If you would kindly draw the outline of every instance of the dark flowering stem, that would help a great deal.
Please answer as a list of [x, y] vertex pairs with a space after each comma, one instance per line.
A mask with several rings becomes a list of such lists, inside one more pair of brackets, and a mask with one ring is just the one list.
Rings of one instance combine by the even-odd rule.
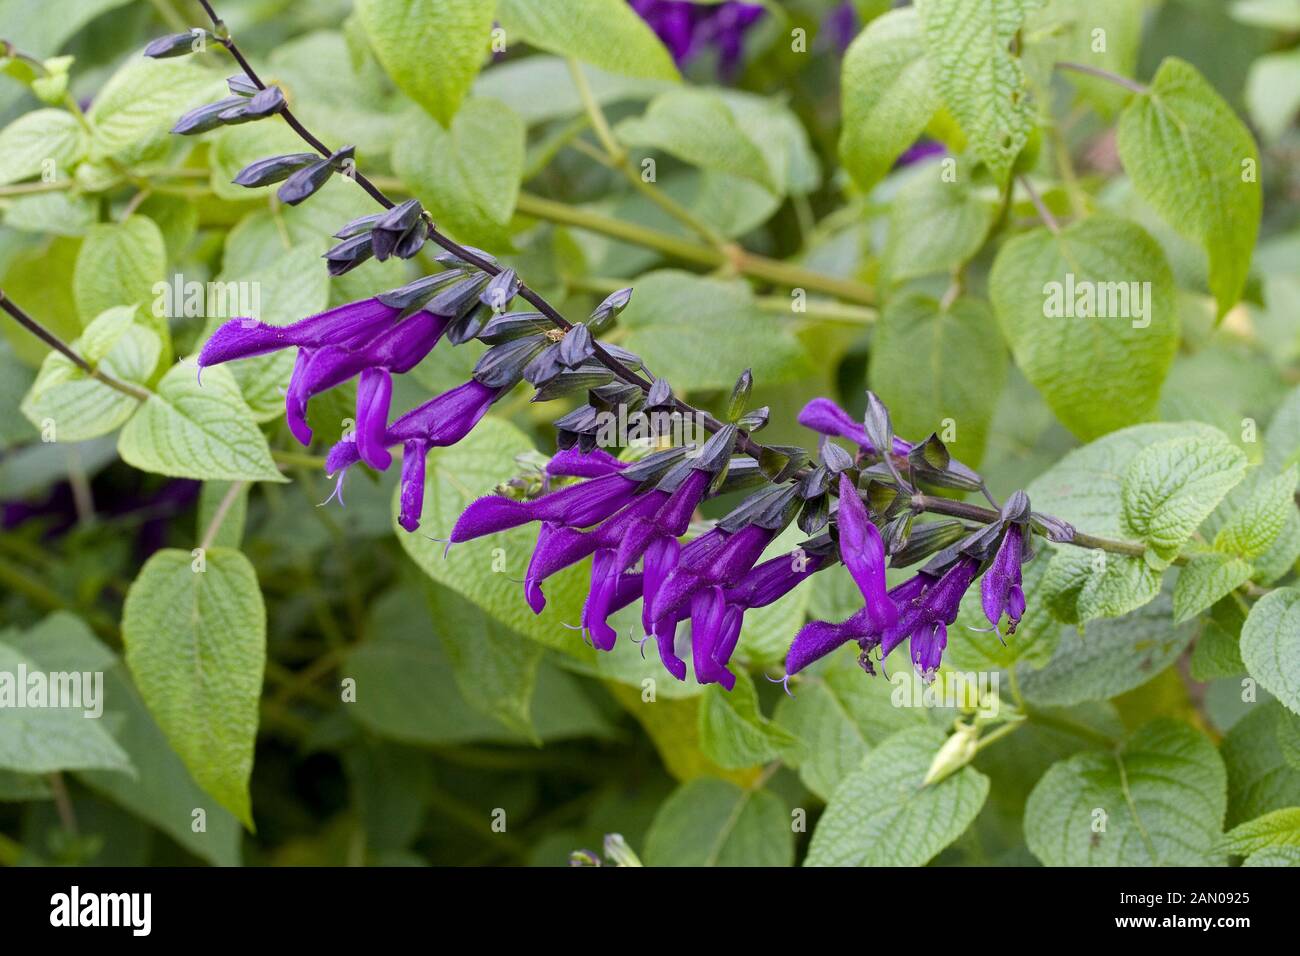
[[122, 381], [93, 366], [68, 345], [27, 313], [0, 290], [0, 307], [25, 328], [48, 346], [61, 354], [92, 378], [121, 393], [143, 402], [149, 398], [151, 394], [148, 390], [127, 382]]
[[[198, 0], [213, 24], [218, 41], [234, 58], [250, 81], [260, 89], [266, 89], [266, 85], [242, 53], [208, 0]], [[496, 276], [503, 271], [500, 267], [480, 256], [446, 236], [431, 223], [428, 227], [428, 237], [442, 248], [488, 275]], [[593, 356], [618, 377], [648, 393], [652, 383], [614, 358], [597, 342], [593, 342]], [[538, 293], [526, 285], [520, 284], [517, 294], [531, 304], [561, 330], [568, 331], [573, 325]], [[333, 152], [303, 125], [287, 105], [278, 113], [300, 137], [325, 158]], [[365, 175], [354, 169], [348, 173], [373, 199], [385, 208], [392, 209], [396, 204]], [[699, 417], [709, 432], [715, 432], [723, 426], [711, 416], [675, 398], [674, 403], [677, 410], [685, 414]], [[766, 449], [743, 432], [738, 432], [735, 446], [737, 450], [757, 459]]]

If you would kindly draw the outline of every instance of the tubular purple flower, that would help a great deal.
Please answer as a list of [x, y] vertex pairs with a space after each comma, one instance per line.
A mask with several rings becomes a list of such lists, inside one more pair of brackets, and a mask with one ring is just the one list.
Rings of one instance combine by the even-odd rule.
[[881, 633], [897, 621], [897, 608], [887, 594], [885, 579], [885, 550], [879, 531], [872, 522], [854, 483], [845, 472], [840, 477], [837, 522], [840, 555], [866, 601], [867, 620], [873, 633]]
[[707, 586], [692, 595], [690, 601], [692, 660], [696, 678], [700, 684], [721, 683], [728, 691], [734, 687], [735, 677], [717, 658], [729, 659], [738, 637], [740, 626], [739, 612], [727, 606], [723, 589], [718, 586]]
[[[688, 605], [695, 594], [705, 588], [717, 586], [725, 588], [737, 584], [742, 576], [749, 571], [777, 532], [757, 525], [749, 525], [729, 535], [715, 528], [691, 542], [683, 551], [679, 562], [665, 578], [653, 596], [647, 595], [652, 604], [650, 612], [652, 620], [657, 621]], [[697, 549], [691, 549], [709, 539]]]
[[399, 523], [406, 531], [414, 533], [418, 528], [423, 506], [426, 463], [428, 447], [417, 440], [409, 440], [404, 444], [402, 466], [399, 517]]
[[[815, 398], [807, 403], [797, 417], [798, 423], [820, 434], [848, 439], [870, 454], [877, 453], [867, 436], [865, 426], [828, 398]], [[896, 436], [893, 441], [893, 455], [906, 456], [914, 446]]]
[[[786, 663], [787, 674], [792, 675], [852, 640], [858, 641], [863, 652], [882, 644], [882, 633], [872, 628], [868, 608], [864, 607], [842, 623], [815, 620], [806, 625], [798, 632], [788, 652]], [[888, 598], [895, 608], [902, 607], [922, 594], [936, 578], [921, 572], [887, 592]]]
[[[200, 352], [198, 363], [200, 368], [296, 346], [300, 349], [286, 394], [286, 419], [296, 439], [308, 446], [313, 434], [305, 419], [309, 398], [345, 382], [369, 368], [380, 368], [399, 374], [408, 371], [434, 348], [450, 320], [422, 310], [398, 322], [399, 309], [382, 304], [378, 299], [367, 299], [345, 305], [282, 327], [235, 318], [219, 327]], [[358, 419], [374, 410], [358, 406]], [[370, 382], [371, 388], [383, 388], [377, 380]], [[378, 393], [371, 391], [367, 398], [378, 399]]]
[[1012, 522], [1008, 525], [995, 557], [981, 580], [982, 607], [986, 617], [994, 628], [998, 627], [1005, 612], [1009, 617], [1008, 634], [1014, 633], [1025, 610], [1025, 599], [1022, 587], [1023, 529], [1020, 524]]
[[939, 578], [906, 603], [899, 616], [897, 623], [884, 634], [880, 642], [882, 660], [905, 639], [910, 639], [910, 655], [914, 665], [925, 680], [932, 680], [941, 660], [942, 651], [946, 645], [946, 627], [955, 622], [962, 598], [977, 574], [980, 561], [964, 554]]
[[357, 412], [355, 437], [358, 454], [361, 460], [377, 470], [386, 470], [391, 464], [391, 455], [384, 446], [384, 438], [386, 431], [392, 391], [391, 376], [387, 369], [371, 367], [363, 370], [359, 379], [356, 402]]
[[662, 503], [652, 516], [635, 521], [631, 524], [619, 545], [618, 556], [621, 567], [629, 567], [640, 559], [652, 542], [666, 538], [678, 538], [686, 532], [691, 516], [706, 494], [713, 475], [703, 469], [693, 469], [670, 494], [657, 490], [650, 493], [659, 495]]
[[722, 3], [704, 4], [682, 0], [630, 0], [631, 5], [662, 40], [680, 67], [711, 47], [718, 51], [720, 74], [725, 78], [733, 78], [739, 66], [746, 32], [765, 12], [761, 4], [732, 1]]
[[594, 448], [585, 453], [576, 447], [559, 451], [555, 454], [545, 468], [546, 474], [551, 477], [565, 477], [596, 478], [619, 472], [628, 467], [628, 463], [620, 460], [602, 449]]
[[639, 484], [614, 473], [562, 488], [529, 501], [520, 501], [499, 495], [486, 496], [473, 501], [460, 516], [450, 535], [451, 542], [459, 542], [510, 529], [537, 520], [572, 528], [583, 528], [607, 519], [632, 500]]

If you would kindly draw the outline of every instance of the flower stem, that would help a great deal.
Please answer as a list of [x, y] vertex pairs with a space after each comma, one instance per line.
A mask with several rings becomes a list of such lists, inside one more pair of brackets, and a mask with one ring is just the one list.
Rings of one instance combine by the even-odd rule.
[[1059, 234], [1060, 230], [1059, 223], [1046, 205], [1037, 191], [1026, 176], [1020, 175], [1016, 179], [1025, 190], [1043, 222], [1053, 234]]
[[9, 298], [0, 289], [0, 307], [25, 328], [48, 346], [61, 354], [92, 378], [113, 389], [142, 402], [151, 397], [151, 392], [133, 384], [119, 380], [113, 376], [93, 366], [57, 336], [28, 314]]

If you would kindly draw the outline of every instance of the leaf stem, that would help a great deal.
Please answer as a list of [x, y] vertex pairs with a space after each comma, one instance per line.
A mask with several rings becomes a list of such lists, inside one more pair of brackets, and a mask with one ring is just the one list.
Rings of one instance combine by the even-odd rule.
[[1049, 230], [1054, 234], [1060, 234], [1060, 226], [1058, 221], [1047, 207], [1039, 194], [1025, 175], [1018, 175], [1017, 181], [1027, 193], [1040, 218]]
[[149, 391], [133, 384], [122, 381], [92, 365], [59, 338], [21, 308], [0, 289], [0, 307], [25, 328], [48, 346], [62, 355], [92, 378], [113, 389], [142, 402], [152, 397]]
[[237, 480], [232, 482], [215, 509], [199, 545], [200, 549], [206, 552], [211, 547], [225, 520], [238, 497], [249, 484], [244, 480]]
[[1120, 86], [1139, 95], [1143, 95], [1149, 92], [1149, 87], [1136, 81], [1110, 71], [1080, 63], [1065, 61], [1060, 61], [1055, 64], [1057, 69], [1075, 72], [1095, 77]]

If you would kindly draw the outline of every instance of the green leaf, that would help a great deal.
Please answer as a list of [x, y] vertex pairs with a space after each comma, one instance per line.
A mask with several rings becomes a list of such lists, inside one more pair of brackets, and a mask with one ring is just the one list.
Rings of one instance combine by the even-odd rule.
[[742, 769], [768, 763], [776, 757], [779, 750], [792, 745], [796, 740], [789, 732], [766, 718], [760, 710], [756, 689], [748, 673], [740, 671], [735, 688], [729, 692], [718, 686], [710, 687], [701, 698], [699, 717], [699, 732], [701, 751], [723, 769]]
[[158, 383], [156, 391], [123, 428], [117, 445], [123, 461], [142, 470], [170, 476], [209, 480], [286, 481], [275, 466], [268, 447], [231, 373], [223, 366], [205, 369], [202, 384], [197, 381], [197, 366], [188, 361], [172, 367]]
[[1035, 125], [1035, 116], [1028, 99], [1028, 83], [1019, 57], [1012, 52], [1012, 43], [1028, 12], [1041, 5], [1042, 0], [926, 0], [917, 4], [924, 29], [927, 56], [933, 64], [939, 91], [967, 138], [999, 182], [1007, 181], [1013, 164]]
[[[112, 432], [126, 421], [140, 405], [139, 401], [94, 379], [59, 352], [50, 352], [43, 361], [40, 372], [20, 406], [23, 413], [38, 429], [53, 424], [58, 441], [80, 441]], [[72, 343], [73, 349], [99, 370], [123, 381], [143, 385], [151, 376], [161, 355], [162, 347], [156, 334], [135, 321], [136, 306], [124, 306], [107, 310], [88, 325], [81, 337]]]
[[[104, 673], [105, 724], [111, 727], [114, 737], [138, 770], [134, 776], [109, 770], [82, 770], [77, 772], [78, 780], [145, 820], [152, 823], [191, 853], [216, 865], [228, 866], [239, 865], [240, 829], [238, 822], [200, 790], [147, 710], [119, 657], [108, 650], [82, 621], [63, 611], [50, 615], [15, 641], [15, 646], [47, 670], [72, 671], [98, 670]], [[206, 829], [196, 833], [194, 811], [200, 808], [206, 811]]]
[[38, 109], [22, 115], [0, 131], [0, 185], [12, 183], [49, 172], [49, 178], [67, 179], [72, 166], [84, 155], [87, 148], [87, 135], [72, 114], [62, 109]]
[[1065, 426], [1084, 440], [1154, 417], [1161, 386], [1176, 351], [1180, 333], [1173, 279], [1159, 245], [1134, 222], [1098, 217], [1078, 221], [1055, 234], [1041, 228], [1008, 241], [1000, 250], [989, 278], [990, 296], [1017, 363]]
[[122, 628], [126, 661], [146, 705], [198, 784], [250, 830], [253, 826], [248, 788], [252, 767], [266, 652], [266, 611], [253, 567], [239, 551], [215, 546], [199, 557], [173, 548], [157, 552], [147, 561], [128, 592], [124, 606]]
[[1293, 465], [1281, 474], [1256, 486], [1248, 499], [1232, 511], [1228, 519], [1219, 529], [1214, 540], [1214, 547], [1216, 551], [1250, 560], [1266, 554], [1282, 534], [1289, 520], [1294, 517], [1296, 504], [1294, 496], [1300, 469]]
[[1239, 643], [1239, 626], [1235, 633], [1219, 621], [1212, 618], [1202, 621], [1200, 634], [1196, 642], [1189, 662], [1191, 674], [1194, 680], [1205, 682], [1218, 678], [1242, 675], [1245, 671], [1245, 665], [1241, 658]]
[[[27, 774], [45, 774], [65, 770], [99, 769], [134, 775], [136, 771], [129, 757], [112, 737], [102, 721], [93, 716], [95, 709], [91, 697], [98, 693], [98, 705], [104, 705], [102, 685], [96, 692], [92, 673], [77, 671], [77, 680], [82, 688], [81, 707], [49, 707], [53, 699], [33, 700], [34, 687], [43, 687], [45, 694], [53, 693], [62, 681], [58, 674], [51, 674], [26, 655], [8, 643], [0, 644], [0, 768]], [[38, 684], [32, 680], [38, 674], [44, 679]], [[2, 635], [9, 641], [12, 632]]]
[[425, 118], [411, 118], [393, 146], [393, 165], [399, 176], [409, 184], [437, 221], [463, 241], [496, 249], [510, 249], [510, 239], [507, 227], [515, 208], [524, 161], [525, 128], [522, 120], [504, 104], [494, 100], [470, 99], [465, 103], [447, 131]]
[[1294, 49], [1259, 57], [1251, 64], [1245, 96], [1248, 111], [1253, 122], [1266, 142], [1276, 142], [1285, 134], [1300, 107], [1300, 49]]
[[1247, 856], [1252, 855], [1262, 850], [1300, 847], [1300, 806], [1277, 810], [1233, 828], [1224, 837], [1221, 848], [1226, 852], [1234, 855]]
[[[1069, 454], [1030, 484], [1026, 490], [1036, 510], [1062, 518], [1077, 528], [1101, 537], [1124, 538], [1130, 533], [1122, 521], [1122, 479], [1131, 462], [1148, 446], [1178, 438], [1201, 436], [1224, 441], [1222, 434], [1206, 425], [1190, 423], [1139, 425], [1111, 434]], [[1141, 557], [1131, 557], [1071, 547], [1054, 548], [1042, 590], [1054, 613], [1062, 620], [1076, 624], [1099, 616], [1120, 616], [1152, 600], [1160, 591], [1160, 574]]]
[[[661, 270], [638, 278], [632, 300], [618, 321], [629, 332], [622, 344], [642, 357], [648, 366], [679, 389], [731, 388], [736, 371], [716, 359], [720, 354], [744, 355], [760, 387], [792, 379], [809, 370], [807, 351], [791, 332], [788, 322], [759, 309], [747, 282], [704, 278], [675, 270]], [[762, 341], [762, 349], [752, 348], [755, 341]]]
[[89, 196], [62, 191], [38, 193], [13, 197], [4, 211], [3, 220], [4, 225], [19, 232], [46, 233], [63, 236], [83, 236], [98, 219], [98, 204]]
[[[531, 126], [562, 118], [572, 117], [583, 112], [584, 107], [569, 67], [562, 57], [540, 54], [517, 59], [510, 59], [493, 65], [480, 74], [473, 88], [473, 95], [504, 101]], [[673, 87], [670, 81], [630, 78], [583, 65], [582, 70], [595, 101], [602, 106], [625, 101], [647, 101], [656, 94]]]
[[186, 58], [160, 60], [133, 56], [96, 94], [88, 116], [93, 129], [90, 158], [97, 161], [110, 160], [129, 165], [157, 153], [166, 146], [170, 130], [182, 114], [190, 109], [218, 99], [226, 93], [219, 73], [215, 73]]
[[531, 716], [532, 700], [545, 649], [505, 626], [450, 589], [430, 584], [429, 599], [443, 647], [462, 696], [471, 706], [537, 743], [541, 743], [534, 730]]
[[1135, 97], [1120, 117], [1117, 146], [1124, 166], [1139, 194], [1182, 234], [1204, 245], [1209, 258], [1209, 283], [1221, 316], [1238, 301], [1247, 277], [1260, 222], [1262, 205], [1258, 149], [1249, 131], [1223, 99], [1191, 64], [1171, 56], [1163, 61], [1147, 93]]
[[135, 215], [122, 222], [98, 224], [88, 230], [77, 257], [74, 281], [74, 292], [79, 313], [86, 322], [109, 308], [122, 305], [149, 305], [156, 294], [154, 286], [163, 281], [166, 264], [166, 252], [163, 238], [156, 224], [144, 216]]
[[779, 185], [762, 151], [741, 126], [731, 108], [718, 96], [699, 89], [677, 89], [659, 95], [649, 105], [644, 115], [623, 120], [616, 128], [618, 138], [631, 146], [664, 151], [687, 163], [707, 169], [714, 169], [753, 180], [773, 192], [778, 191]]
[[998, 197], [990, 191], [973, 188], [969, 176], [946, 182], [942, 174], [943, 164], [927, 163], [897, 192], [890, 205], [888, 238], [882, 258], [881, 271], [894, 283], [931, 274], [949, 274], [973, 257], [982, 246], [999, 208]]
[[576, 632], [564, 629], [563, 624], [578, 621], [587, 592], [588, 574], [576, 567], [551, 577], [542, 585], [548, 603], [542, 615], [534, 615], [525, 601], [521, 584], [538, 532], [531, 526], [458, 544], [447, 551], [444, 544], [434, 538], [446, 539], [462, 511], [474, 500], [487, 494], [520, 471], [517, 457], [535, 449], [526, 436], [507, 421], [488, 416], [458, 445], [431, 451], [427, 460], [424, 504], [419, 533], [408, 533], [396, 526], [400, 489], [394, 493], [393, 514], [399, 542], [418, 567], [437, 583], [451, 589], [515, 632], [568, 654], [588, 658], [594, 651], [582, 644]]
[[1210, 553], [1194, 556], [1179, 573], [1174, 592], [1173, 605], [1175, 624], [1188, 621], [1210, 607], [1249, 580], [1253, 570], [1250, 564], [1243, 560], [1227, 554]]
[[1122, 489], [1122, 524], [1130, 534], [1145, 542], [1155, 557], [1166, 564], [1171, 561], [1232, 488], [1244, 477], [1247, 465], [1244, 453], [1219, 433], [1212, 437], [1183, 437], [1152, 445], [1137, 455], [1124, 474]]
[[1083, 752], [1053, 765], [1034, 788], [1025, 808], [1024, 831], [1030, 851], [1046, 866], [1094, 866], [1213, 865], [1222, 863], [1221, 853], [1215, 846], [1221, 835], [1226, 803], [1226, 776], [1223, 763], [1212, 743], [1193, 728], [1168, 720], [1158, 720], [1133, 733], [1116, 753]]
[[1250, 675], [1292, 711], [1300, 715], [1300, 590], [1288, 587], [1275, 590], [1264, 596], [1253, 606], [1243, 628], [1241, 638], [1241, 653]]
[[[826, 666], [804, 674], [795, 688], [796, 696], [783, 698], [777, 706], [775, 721], [793, 735], [795, 742], [782, 750], [782, 756], [786, 763], [798, 769], [801, 781], [822, 800], [828, 799], [843, 778], [857, 769], [872, 746], [896, 731], [927, 724], [925, 708], [895, 706], [892, 698], [894, 684], [868, 678], [857, 664], [855, 654], [834, 654]], [[903, 671], [904, 678], [910, 678], [911, 671]]]
[[988, 429], [1006, 378], [1007, 356], [998, 336], [996, 321], [986, 302], [963, 297], [946, 306], [930, 296], [913, 293], [891, 300], [881, 316], [870, 358], [869, 377], [872, 387], [891, 408], [894, 425], [899, 434], [922, 436], [941, 432], [952, 453], [971, 465], [978, 465], [984, 451]]
[[780, 799], [769, 791], [743, 789], [731, 783], [713, 778], [699, 778], [678, 788], [659, 809], [647, 835], [643, 860], [647, 866], [791, 866], [794, 858], [794, 837], [790, 817]]
[[530, 0], [499, 0], [498, 17], [511, 44], [521, 40], [546, 51], [574, 58], [615, 73], [651, 79], [676, 80], [678, 75], [670, 55], [647, 24], [622, 0], [552, 0], [544, 4]]
[[860, 188], [867, 191], [888, 173], [895, 160], [918, 138], [940, 105], [929, 63], [926, 59], [920, 20], [913, 7], [887, 12], [867, 25], [848, 48], [843, 61], [841, 84], [844, 116], [839, 148], [842, 162]]
[[1043, 706], [1070, 706], [1088, 701], [1108, 699], [1145, 684], [1175, 661], [1191, 641], [1195, 630], [1189, 625], [1170, 627], [1171, 602], [1169, 597], [1162, 595], [1144, 606], [1115, 620], [1092, 621], [1083, 629], [1063, 629], [1056, 649], [1048, 663], [1038, 671], [1022, 665], [1019, 672], [1022, 691], [1026, 699]]
[[982, 808], [989, 789], [989, 779], [969, 765], [935, 784], [923, 786], [922, 781], [946, 736], [938, 728], [916, 727], [893, 734], [868, 753], [859, 767], [840, 781], [814, 831], [805, 866], [922, 866], [964, 833]]
[[[427, 603], [417, 591], [407, 588], [390, 591], [374, 603], [367, 629], [372, 638], [350, 649], [341, 674], [355, 682], [356, 702], [348, 704], [359, 723], [382, 737], [418, 745], [443, 745], [476, 742], [513, 744], [591, 736], [609, 738], [615, 733], [607, 720], [586, 696], [578, 682], [544, 661], [531, 691], [530, 721], [533, 731], [525, 734], [485, 715], [483, 705], [471, 706], [462, 694], [446, 649], [448, 641], [437, 633], [445, 629], [465, 627], [461, 622], [434, 622]], [[526, 657], [530, 652], [521, 646], [518, 651]]]
[[1244, 860], [1242, 865], [1249, 867], [1300, 867], [1300, 846], [1280, 846], [1276, 847], [1270, 847], [1257, 851]]
[[1276, 700], [1249, 705], [1247, 713], [1230, 729], [1221, 746], [1221, 753], [1227, 769], [1229, 788], [1228, 825], [1233, 826], [1274, 810], [1300, 805], [1300, 767], [1289, 762], [1280, 736], [1297, 719]]
[[[357, 11], [375, 54], [397, 86], [443, 124], [448, 125], [487, 56], [487, 48], [496, 8], [495, 0], [358, 0]], [[436, 68], [430, 56], [436, 50]]]

